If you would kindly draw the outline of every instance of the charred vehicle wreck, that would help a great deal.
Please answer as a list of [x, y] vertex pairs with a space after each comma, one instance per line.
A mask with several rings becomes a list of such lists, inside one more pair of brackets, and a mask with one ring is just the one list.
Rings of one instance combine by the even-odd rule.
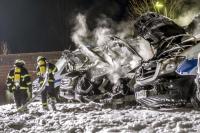
[[[127, 84], [131, 78], [127, 76], [132, 74], [128, 74], [132, 69], [130, 65], [130, 61], [134, 59], [130, 56], [138, 54], [133, 50], [133, 48], [118, 38], [114, 37], [110, 37], [110, 41], [105, 46], [92, 48], [83, 47], [71, 52], [65, 52], [61, 58], [65, 58], [66, 62], [66, 70], [68, 70], [67, 74], [62, 78], [60, 85], [60, 96], [65, 99], [69, 101], [88, 102], [92, 101], [96, 102], [111, 103], [121, 104], [125, 102], [130, 104], [135, 102], [134, 96]], [[117, 71], [121, 70], [121, 74], [119, 79], [114, 83], [113, 79], [108, 77], [115, 74], [114, 69]], [[120, 52], [121, 52], [122, 48], [124, 50], [130, 55], [126, 62], [118, 62], [118, 59], [127, 58], [128, 56], [122, 56]], [[85, 51], [88, 51], [89, 55], [85, 54]], [[119, 66], [116, 69], [116, 62]], [[73, 69], [69, 69], [70, 65]]]
[[171, 20], [163, 16], [159, 15], [155, 13], [147, 13], [140, 17], [135, 24], [135, 30], [137, 31], [138, 35], [149, 41], [150, 44], [154, 53], [154, 57], [150, 60], [142, 63], [136, 70], [134, 89], [136, 100], [139, 103], [144, 106], [153, 108], [177, 106], [183, 106], [191, 102], [194, 107], [199, 107], [199, 71], [199, 60], [198, 56], [199, 48], [199, 37], [190, 35], [185, 32], [184, 29], [176, 24]]
[[134, 26], [136, 34], [144, 39], [150, 46], [150, 50], [153, 56], [148, 59], [144, 59], [141, 55], [136, 45], [120, 39], [119, 37], [110, 36], [108, 40], [104, 45], [93, 47], [90, 44], [89, 47], [82, 45], [74, 51], [64, 51], [62, 56], [55, 65], [59, 68], [59, 71], [56, 78], [60, 87], [60, 97], [68, 101], [77, 102], [88, 102], [92, 101], [96, 102], [114, 104], [132, 104], [139, 103], [140, 105], [152, 108], [168, 107], [177, 106], [175, 107], [184, 106], [188, 103], [190, 103], [197, 108], [200, 106], [199, 77], [200, 72], [199, 63], [200, 56], [198, 57], [200, 49], [200, 36], [193, 36], [187, 33], [183, 28], [179, 26], [170, 19], [156, 13], [147, 13], [138, 18]]

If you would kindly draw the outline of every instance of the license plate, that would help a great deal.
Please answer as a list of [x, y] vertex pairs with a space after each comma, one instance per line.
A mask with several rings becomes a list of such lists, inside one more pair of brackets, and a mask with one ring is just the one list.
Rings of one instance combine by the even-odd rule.
[[148, 97], [147, 96], [147, 91], [146, 90], [142, 90], [138, 92], [136, 92], [136, 99], [140, 99]]

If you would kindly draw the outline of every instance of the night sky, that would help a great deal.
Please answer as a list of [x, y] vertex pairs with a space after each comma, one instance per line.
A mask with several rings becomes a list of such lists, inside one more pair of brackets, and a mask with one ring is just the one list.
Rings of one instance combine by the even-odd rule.
[[[103, 14], [115, 21], [119, 22], [130, 18], [128, 11], [129, 0], [0, 0], [0, 40], [7, 40], [8, 46], [10, 53], [24, 53], [33, 52], [54, 51], [67, 49], [69, 48], [73, 49], [75, 48], [70, 38], [73, 29], [74, 23], [73, 21], [78, 13], [82, 13], [86, 14], [87, 18], [87, 23], [91, 31], [95, 27], [96, 19], [101, 17]], [[185, 4], [179, 7], [182, 13], [186, 12], [190, 10], [196, 10], [200, 11], [200, 0], [182, 0]]]
[[74, 46], [70, 39], [70, 35], [72, 30], [73, 24], [73, 20], [77, 13], [79, 12], [87, 14], [87, 18], [89, 26], [91, 29], [95, 27], [95, 20], [103, 14], [111, 18], [115, 21], [120, 21], [128, 18], [128, 14], [127, 9], [128, 0], [0, 0], [0, 40], [7, 40], [8, 46], [10, 53], [22, 53], [33, 52], [54, 51], [68, 49], [69, 47], [74, 48]]

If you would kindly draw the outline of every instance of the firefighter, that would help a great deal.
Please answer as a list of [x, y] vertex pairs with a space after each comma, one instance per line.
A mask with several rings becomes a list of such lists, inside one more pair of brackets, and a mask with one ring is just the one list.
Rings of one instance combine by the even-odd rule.
[[7, 87], [10, 92], [14, 94], [14, 98], [16, 105], [17, 109], [18, 109], [25, 104], [32, 95], [32, 85], [30, 76], [26, 68], [24, 67], [25, 63], [23, 60], [19, 59], [18, 59], [14, 62], [14, 66], [10, 71], [7, 77]]
[[[57, 71], [57, 67], [53, 64], [48, 62], [46, 58], [42, 56], [38, 56], [37, 61], [37, 75], [39, 78], [39, 82], [40, 86], [42, 86], [47, 75], [48, 79], [48, 81], [45, 86], [45, 89], [41, 92], [42, 104], [43, 109], [48, 110], [48, 105], [47, 100], [49, 96], [51, 100], [51, 102], [52, 107], [55, 111], [56, 107], [55, 109], [55, 103], [58, 96], [57, 97], [57, 92], [55, 88], [54, 89], [54, 84], [55, 78], [54, 80], [54, 75]], [[46, 72], [47, 70], [47, 65], [48, 67], [48, 72]]]

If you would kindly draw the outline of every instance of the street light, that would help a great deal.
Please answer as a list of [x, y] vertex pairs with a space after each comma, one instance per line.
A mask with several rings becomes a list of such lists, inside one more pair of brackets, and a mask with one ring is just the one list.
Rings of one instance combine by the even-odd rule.
[[158, 11], [164, 7], [164, 6], [161, 2], [157, 1], [155, 5], [155, 7]]
[[157, 1], [154, 6], [154, 9], [159, 13], [163, 13], [163, 15], [168, 16], [168, 14], [167, 9], [165, 5], [166, 5], [166, 0], [162, 1], [161, 3], [161, 1]]

